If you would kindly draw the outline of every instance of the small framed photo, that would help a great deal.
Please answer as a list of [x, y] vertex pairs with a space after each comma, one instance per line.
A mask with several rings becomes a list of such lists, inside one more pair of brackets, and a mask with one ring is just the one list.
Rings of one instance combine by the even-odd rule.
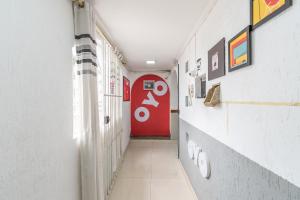
[[209, 81], [223, 76], [225, 75], [225, 38], [223, 38], [211, 49], [208, 52], [208, 79]]
[[187, 96], [185, 96], [185, 106], [188, 107], [189, 105], [189, 97]]
[[185, 96], [185, 106], [188, 107], [192, 106], [192, 100], [190, 96]]
[[228, 42], [228, 68], [229, 72], [251, 65], [252, 56], [251, 49], [251, 37], [250, 26], [249, 26], [244, 29]]
[[195, 94], [196, 98], [205, 98], [206, 96], [206, 74], [203, 74], [203, 75], [196, 78], [195, 79]]
[[185, 66], [185, 73], [188, 73], [189, 71], [189, 61], [186, 61]]
[[258, 27], [271, 19], [291, 6], [292, 6], [292, 0], [250, 0], [251, 4], [250, 8], [251, 22], [252, 28], [254, 29]]
[[144, 90], [154, 90], [155, 82], [154, 80], [144, 80], [143, 87], [144, 85]]

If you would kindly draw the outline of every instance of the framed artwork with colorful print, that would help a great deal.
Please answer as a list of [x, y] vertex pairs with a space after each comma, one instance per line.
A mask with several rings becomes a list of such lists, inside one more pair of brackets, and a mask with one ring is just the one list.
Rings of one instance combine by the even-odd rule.
[[263, 24], [269, 20], [285, 10], [289, 7], [292, 6], [292, 0], [250, 0], [251, 6], [250, 4], [251, 20], [251, 24], [253, 29], [254, 29]]
[[123, 78], [123, 101], [130, 101], [130, 83], [129, 79], [127, 79], [124, 75]]
[[252, 56], [251, 49], [251, 37], [250, 26], [248, 26], [228, 42], [228, 68], [229, 72], [251, 65]]

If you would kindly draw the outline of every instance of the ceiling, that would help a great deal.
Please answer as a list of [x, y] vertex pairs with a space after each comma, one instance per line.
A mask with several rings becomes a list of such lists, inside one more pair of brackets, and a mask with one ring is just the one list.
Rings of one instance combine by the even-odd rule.
[[[165, 70], [171, 69], [175, 64], [176, 57], [184, 45], [189, 36], [192, 32], [200, 17], [202, 12], [207, 4], [205, 0], [96, 0], [96, 8], [98, 13], [109, 34], [115, 45], [117, 45], [125, 57], [127, 62], [128, 69], [135, 71], [142, 71]], [[146, 65], [145, 60], [156, 60], [156, 65]]]

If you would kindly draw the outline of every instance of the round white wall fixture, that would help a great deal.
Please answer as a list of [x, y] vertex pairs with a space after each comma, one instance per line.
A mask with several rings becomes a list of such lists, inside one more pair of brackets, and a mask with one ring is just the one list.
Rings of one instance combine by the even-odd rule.
[[194, 160], [194, 155], [196, 146], [195, 142], [194, 142], [190, 140], [188, 143], [188, 152], [190, 159]]
[[194, 163], [197, 167], [198, 166], [198, 162], [199, 154], [201, 151], [201, 149], [197, 144], [194, 151]]
[[207, 154], [204, 152], [200, 152], [198, 158], [198, 166], [200, 170], [201, 174], [203, 177], [208, 179], [210, 177], [211, 171], [210, 162], [209, 162]]

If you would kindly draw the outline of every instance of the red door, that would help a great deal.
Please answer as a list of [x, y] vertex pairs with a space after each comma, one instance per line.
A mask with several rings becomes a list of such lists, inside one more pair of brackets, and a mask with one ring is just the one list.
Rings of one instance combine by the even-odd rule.
[[136, 137], [170, 137], [170, 94], [168, 85], [161, 77], [154, 75], [144, 75], [136, 80], [132, 86], [131, 117], [131, 136]]

